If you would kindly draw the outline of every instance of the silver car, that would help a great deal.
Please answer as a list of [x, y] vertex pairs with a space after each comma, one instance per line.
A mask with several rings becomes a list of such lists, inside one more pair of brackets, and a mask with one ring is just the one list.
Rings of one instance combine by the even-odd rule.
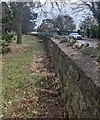
[[69, 34], [69, 39], [74, 39], [81, 40], [82, 38], [82, 36], [77, 33], [73, 33]]

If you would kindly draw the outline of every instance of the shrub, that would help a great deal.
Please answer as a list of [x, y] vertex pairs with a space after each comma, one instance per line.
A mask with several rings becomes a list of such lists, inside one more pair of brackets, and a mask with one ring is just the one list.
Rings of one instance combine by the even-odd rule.
[[2, 38], [2, 53], [7, 53], [11, 51], [9, 50], [11, 50], [9, 46], [10, 42], [12, 42], [12, 39], [14, 36], [12, 33], [6, 32], [7, 33], [3, 35]]
[[97, 28], [97, 38], [100, 38], [100, 23]]
[[91, 37], [94, 38], [100, 38], [100, 24], [97, 25], [93, 26], [92, 26], [90, 30]]

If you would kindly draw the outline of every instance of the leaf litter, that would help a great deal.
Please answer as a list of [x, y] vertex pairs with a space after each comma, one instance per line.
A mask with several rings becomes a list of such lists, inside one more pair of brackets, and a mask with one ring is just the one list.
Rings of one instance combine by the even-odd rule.
[[41, 55], [37, 56], [34, 55], [33, 57], [32, 66], [33, 66], [30, 71], [31, 71], [31, 75], [40, 75], [42, 78], [41, 82], [41, 86], [40, 88], [36, 88], [36, 91], [38, 95], [38, 102], [39, 106], [37, 112], [38, 110], [38, 117], [47, 118], [62, 118], [67, 117], [67, 112], [65, 116], [65, 114], [63, 101], [61, 95], [61, 88], [59, 79], [56, 74], [54, 70], [54, 67], [51, 61], [51, 57], [48, 54], [48, 52], [43, 52]]
[[[16, 89], [12, 88], [13, 92], [16, 93], [16, 97], [13, 101], [13, 95], [10, 97], [8, 102], [4, 102], [3, 105], [3, 113], [5, 118], [63, 118], [67, 117], [67, 113], [65, 113], [64, 109], [64, 105], [63, 100], [61, 96], [61, 88], [59, 79], [56, 74], [54, 70], [54, 67], [52, 63], [52, 59], [48, 54], [48, 52], [44, 51], [46, 52], [40, 52], [42, 53], [37, 55], [35, 54], [34, 53], [33, 58], [30, 67], [26, 65], [25, 66], [25, 67], [30, 75], [31, 79], [34, 79], [30, 81], [29, 81], [25, 79], [24, 78], [25, 82], [24, 88], [23, 85]], [[17, 93], [21, 93], [21, 96], [17, 96]]]

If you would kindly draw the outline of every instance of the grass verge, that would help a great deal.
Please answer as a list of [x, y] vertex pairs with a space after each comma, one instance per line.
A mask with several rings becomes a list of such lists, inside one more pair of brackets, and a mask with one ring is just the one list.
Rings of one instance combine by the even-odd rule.
[[[23, 38], [23, 44], [21, 45], [17, 45], [15, 41], [13, 43], [12, 42], [10, 46], [12, 50], [11, 53], [5, 54], [3, 56], [3, 80], [2, 78], [3, 84], [2, 82], [3, 87], [2, 91], [3, 95], [3, 113], [4, 117], [21, 117], [25, 116], [30, 117], [35, 117], [32, 115], [36, 115], [36, 112], [31, 110], [33, 110], [33, 108], [29, 108], [26, 106], [30, 104], [25, 102], [25, 103], [22, 107], [22, 109], [19, 109], [19, 106], [21, 106], [21, 102], [19, 101], [27, 99], [32, 98], [34, 97], [36, 100], [34, 93], [34, 88], [37, 87], [41, 87], [40, 82], [42, 78], [41, 76], [35, 75], [34, 76], [30, 74], [31, 62], [33, 57], [31, 56], [36, 55], [40, 55], [43, 50], [43, 45], [39, 43], [37, 38], [32, 36], [26, 35], [24, 35]], [[14, 112], [18, 113], [17, 114], [17, 116], [15, 116]], [[30, 103], [31, 107], [33, 106]], [[28, 109], [30, 110], [25, 110]]]

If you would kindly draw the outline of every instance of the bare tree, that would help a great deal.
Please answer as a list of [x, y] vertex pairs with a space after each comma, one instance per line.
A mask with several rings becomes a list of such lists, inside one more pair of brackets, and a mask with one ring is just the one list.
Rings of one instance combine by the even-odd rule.
[[71, 5], [73, 10], [74, 10], [78, 9], [76, 10], [81, 11], [85, 9], [89, 9], [92, 13], [94, 17], [97, 21], [99, 24], [100, 22], [100, 0], [79, 0], [81, 1], [74, 2], [70, 2]]
[[89, 16], [87, 17], [82, 21], [81, 21], [79, 26], [81, 31], [84, 32], [87, 30], [85, 29], [90, 29], [92, 25], [93, 26], [96, 25], [97, 22], [96, 21], [93, 17]]
[[41, 22], [43, 23], [38, 27], [38, 31], [46, 32], [50, 32], [54, 31], [53, 20], [54, 19], [45, 19]]
[[59, 15], [54, 19], [54, 23], [52, 24], [54, 24], [54, 28], [58, 29], [61, 34], [63, 31], [71, 31], [75, 30], [76, 27], [74, 23], [73, 18], [69, 15]]

